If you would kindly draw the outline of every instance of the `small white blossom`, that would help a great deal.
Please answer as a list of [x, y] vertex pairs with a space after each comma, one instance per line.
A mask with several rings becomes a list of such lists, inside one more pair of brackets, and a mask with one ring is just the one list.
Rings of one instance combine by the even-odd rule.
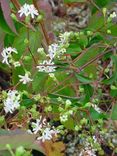
[[53, 73], [49, 73], [49, 75], [51, 78], [55, 78], [55, 74]]
[[116, 12], [112, 12], [114, 13], [110, 14], [110, 18], [115, 18], [117, 16]]
[[46, 119], [44, 118], [43, 120], [42, 117], [39, 118], [41, 119], [37, 119], [36, 122], [32, 122], [33, 133], [36, 134], [37, 134], [37, 132], [41, 130], [44, 125], [45, 127], [46, 123]]
[[63, 99], [60, 97], [59, 97], [56, 99], [60, 102], [63, 102]]
[[42, 72], [51, 73], [49, 72], [54, 72], [56, 67], [54, 64], [55, 63], [50, 60], [44, 60], [38, 67], [37, 65], [38, 71]]
[[93, 136], [94, 143], [96, 143], [98, 141], [96, 137], [97, 136]]
[[42, 140], [42, 142], [46, 141], [47, 140], [51, 140], [53, 136], [53, 135], [57, 135], [58, 131], [56, 130], [51, 129], [49, 128], [45, 128], [43, 132], [42, 131], [42, 136], [37, 138], [39, 139], [37, 140]]
[[71, 32], [66, 32], [64, 33], [59, 36], [60, 38], [60, 43], [64, 44], [68, 42], [71, 34]]
[[79, 156], [86, 156], [84, 155], [89, 156], [96, 156], [95, 151], [91, 149], [86, 149], [88, 148], [84, 149], [80, 152]]
[[66, 114], [60, 116], [60, 121], [62, 122], [66, 122], [68, 119], [68, 115]]
[[20, 75], [18, 75], [20, 79], [19, 81], [23, 83], [24, 84], [26, 84], [32, 81], [34, 81], [30, 78], [29, 77], [30, 73], [28, 72], [26, 72], [24, 76]]
[[21, 97], [19, 93], [17, 92], [19, 91], [13, 90], [9, 90], [7, 94], [7, 97], [4, 101], [3, 99], [4, 109], [7, 114], [8, 112], [13, 113], [18, 107], [19, 109], [20, 103], [20, 97]]
[[92, 107], [99, 113], [101, 113], [101, 109], [95, 104], [92, 104]]
[[70, 99], [66, 100], [65, 104], [66, 103], [67, 106], [68, 104], [70, 106], [72, 104], [70, 100], [68, 100]]
[[73, 110], [69, 110], [68, 113], [68, 114], [72, 115], [73, 114]]
[[39, 15], [38, 11], [34, 6], [33, 4], [30, 5], [25, 3], [20, 9], [18, 12], [20, 15], [20, 17], [24, 16], [22, 15], [29, 16], [30, 14], [31, 18], [35, 18], [34, 17]]
[[57, 52], [59, 49], [59, 48], [58, 44], [54, 43], [54, 44], [49, 45], [48, 54], [49, 52], [48, 56], [49, 54], [50, 59], [53, 59], [57, 53]]
[[18, 67], [22, 65], [19, 63], [21, 62], [17, 61], [13, 63], [14, 67]]
[[40, 53], [44, 52], [44, 48], [39, 48], [38, 47], [37, 52]]
[[8, 48], [4, 48], [1, 54], [3, 58], [2, 63], [5, 63], [9, 65], [9, 59], [11, 55], [11, 53], [16, 53], [17, 55], [17, 50], [16, 49], [11, 47], [6, 47]]

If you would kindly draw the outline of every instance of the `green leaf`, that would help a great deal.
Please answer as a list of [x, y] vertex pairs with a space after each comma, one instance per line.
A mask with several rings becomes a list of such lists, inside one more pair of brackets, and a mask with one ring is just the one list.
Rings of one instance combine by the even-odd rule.
[[112, 97], [117, 97], [117, 89], [113, 89], [115, 90], [111, 89], [110, 94]]
[[[27, 28], [23, 27], [24, 28], [20, 28], [19, 33], [19, 35], [15, 37], [14, 41], [13, 46], [14, 47], [17, 49], [18, 53], [19, 54], [14, 55], [15, 60], [17, 60], [17, 61], [21, 58], [24, 53], [25, 53], [25, 57], [24, 55], [25, 60], [22, 61], [24, 66], [25, 66], [25, 70], [29, 71], [32, 74], [30, 75], [34, 75], [35, 71], [34, 67], [33, 69], [34, 63], [34, 61], [32, 55], [33, 54], [36, 60], [36, 56], [34, 55], [37, 55], [37, 50], [40, 46], [40, 42], [41, 36], [39, 31], [37, 28], [37, 31], [33, 31], [31, 30], [27, 31]], [[22, 66], [20, 67], [14, 68], [12, 76], [12, 80], [14, 85], [18, 83], [19, 82], [19, 78], [18, 75], [24, 75], [25, 73], [23, 68]], [[20, 84], [18, 87], [18, 89], [22, 90], [26, 90], [31, 92], [32, 90], [31, 85], [30, 87], [28, 86], [27, 88], [27, 85]], [[25, 41], [27, 39], [28, 35], [29, 35], [29, 45], [26, 44]], [[28, 51], [27, 46], [31, 47], [30, 48], [32, 54]], [[29, 31], [29, 34], [28, 33]], [[30, 88], [30, 91], [29, 89]]]
[[48, 74], [39, 72], [35, 73], [35, 74], [33, 78], [32, 86], [33, 92], [37, 92], [36, 93], [44, 91], [44, 87], [46, 82], [48, 78]]
[[[100, 28], [101, 26], [103, 31], [103, 27], [102, 27], [104, 23], [104, 18], [102, 14], [98, 12], [99, 13], [96, 13], [93, 15], [92, 16], [90, 19], [89, 24], [87, 28], [87, 29], [91, 30], [89, 29], [93, 30], [94, 28], [94, 31]], [[97, 19], [98, 19], [98, 20], [97, 21]]]
[[90, 41], [88, 45], [88, 47], [95, 43], [97, 43], [103, 40], [103, 38], [101, 34], [97, 34], [94, 36], [93, 37]]
[[82, 49], [81, 48], [78, 43], [78, 42], [74, 43], [70, 43], [69, 47], [67, 49], [66, 53], [71, 55], [74, 56], [78, 54], [79, 54], [79, 51], [80, 53]]
[[67, 129], [74, 130], [74, 128], [75, 124], [74, 121], [70, 116], [67, 121], [62, 123]]
[[[21, 29], [20, 27], [19, 34], [19, 35], [15, 37], [13, 45], [18, 51], [18, 54], [16, 55], [18, 60], [19, 59], [20, 59], [24, 52], [25, 52], [28, 45], [25, 43], [25, 40], [28, 39], [28, 34], [29, 36], [29, 44], [31, 51], [33, 54], [37, 52], [37, 50], [40, 46], [40, 43], [41, 37], [40, 33], [38, 29], [35, 31], [29, 30], [28, 32], [27, 28], [23, 27]], [[28, 54], [29, 56], [29, 51]], [[29, 35], [28, 33], [29, 31]]]
[[90, 111], [91, 118], [94, 120], [105, 118], [107, 118], [107, 115], [102, 113], [98, 113], [94, 108], [91, 108]]
[[90, 49], [85, 53], [83, 55], [76, 63], [77, 66], [79, 67], [85, 64], [89, 61], [95, 57], [104, 50], [100, 48], [97, 47], [99, 46], [95, 47], [94, 47]]
[[76, 77], [80, 82], [85, 83], [91, 83], [93, 81], [91, 79], [80, 74], [75, 74]]
[[111, 118], [113, 120], [117, 120], [117, 105], [116, 103], [112, 109], [112, 113]]
[[2, 130], [1, 128], [0, 133], [0, 150], [7, 150], [6, 145], [6, 144], [10, 144], [11, 148], [14, 149], [20, 146], [24, 146], [24, 148], [28, 148], [28, 149], [30, 148], [35, 149], [42, 152], [43, 154], [44, 152], [44, 150], [40, 143], [36, 143], [36, 141], [35, 141], [37, 136], [33, 134], [28, 134], [27, 132], [19, 130], [18, 129], [14, 131]]
[[110, 2], [112, 1], [110, 0], [94, 0], [95, 3], [100, 7], [104, 7], [105, 6]]
[[92, 97], [93, 93], [93, 87], [91, 85], [87, 84], [86, 85], [82, 85], [82, 86], [84, 89], [85, 95], [85, 99], [84, 97], [83, 103], [89, 102], [91, 97]]
[[115, 67], [112, 77], [109, 79], [107, 79], [103, 81], [104, 83], [109, 85], [110, 84], [111, 84], [116, 81], [117, 81], [117, 56], [113, 56], [111, 57], [113, 62], [115, 66]]
[[88, 39], [86, 35], [80, 35], [80, 40], [79, 38], [78, 44], [82, 47], [80, 48], [85, 48], [88, 44]]
[[21, 106], [25, 106], [27, 108], [33, 105], [34, 104], [34, 100], [30, 99], [23, 99], [21, 102]]

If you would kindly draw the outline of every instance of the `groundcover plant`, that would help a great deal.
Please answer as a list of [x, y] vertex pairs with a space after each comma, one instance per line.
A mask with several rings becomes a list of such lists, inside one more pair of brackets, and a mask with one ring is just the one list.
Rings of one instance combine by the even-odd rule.
[[50, 156], [113, 156], [117, 156], [117, 3], [113, 0], [65, 0], [63, 1], [57, 0], [0, 0], [0, 156], [39, 156], [43, 155]]

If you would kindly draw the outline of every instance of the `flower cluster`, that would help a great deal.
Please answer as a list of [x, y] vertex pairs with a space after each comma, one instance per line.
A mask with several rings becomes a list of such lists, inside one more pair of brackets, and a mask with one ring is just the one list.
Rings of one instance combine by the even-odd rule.
[[[46, 73], [54, 72], [56, 67], [55, 65], [54, 67], [54, 63], [53, 60], [55, 57], [60, 58], [60, 56], [64, 54], [66, 52], [66, 48], [67, 48], [69, 44], [68, 45], [70, 38], [70, 34], [71, 36], [72, 32], [65, 32], [65, 33], [60, 35], [60, 41], [59, 39], [58, 43], [54, 43], [50, 45], [49, 45], [48, 49], [48, 53], [47, 58], [49, 55], [49, 60], [45, 60], [38, 66], [36, 67], [38, 68], [40, 72], [48, 72]], [[41, 48], [39, 48], [37, 52], [41, 52], [44, 50]]]
[[18, 53], [16, 49], [11, 47], [6, 47], [8, 48], [4, 48], [1, 54], [3, 58], [2, 63], [6, 63], [7, 65], [11, 65], [8, 63], [12, 63], [13, 62], [12, 58], [11, 53], [16, 53], [17, 54]]
[[96, 156], [95, 150], [87, 148], [83, 149], [80, 153], [79, 156], [86, 156], [84, 155], [91, 156]]
[[9, 90], [7, 94], [7, 99], [6, 97], [3, 101], [4, 107], [5, 112], [8, 113], [8, 112], [13, 113], [16, 109], [20, 107], [20, 99], [21, 97], [18, 91], [16, 90]]
[[34, 19], [34, 17], [39, 15], [38, 11], [34, 6], [33, 4], [30, 5], [25, 3], [20, 9], [18, 12], [20, 15], [21, 18], [24, 14], [26, 17], [30, 15], [32, 19], [33, 17]]
[[29, 79], [30, 72], [26, 72], [24, 76], [20, 75], [19, 76], [20, 80], [18, 80], [24, 84], [26, 84], [32, 81], [33, 81], [30, 77]]
[[37, 66], [38, 70], [38, 71], [42, 72], [51, 73], [49, 72], [54, 72], [56, 67], [54, 63], [55, 62], [53, 62], [50, 60], [44, 60], [42, 63]]
[[57, 129], [56, 131], [54, 127], [50, 127], [49, 123], [48, 125], [46, 120], [44, 117], [43, 119], [41, 115], [40, 119], [37, 119], [36, 122], [32, 122], [31, 127], [32, 125], [32, 133], [37, 134], [38, 133], [42, 135], [36, 139], [39, 140], [41, 140], [43, 142], [47, 140], [51, 140], [53, 136], [56, 136], [59, 132]]

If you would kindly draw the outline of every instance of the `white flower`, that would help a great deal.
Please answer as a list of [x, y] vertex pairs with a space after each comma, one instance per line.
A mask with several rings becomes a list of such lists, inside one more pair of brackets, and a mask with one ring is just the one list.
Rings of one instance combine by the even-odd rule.
[[22, 65], [19, 63], [21, 62], [17, 61], [13, 63], [14, 67], [18, 67]]
[[32, 3], [31, 6], [30, 4], [28, 10], [30, 15], [31, 15], [32, 18], [34, 18], [34, 16], [38, 16], [39, 15], [38, 11], [34, 6]]
[[31, 18], [34, 18], [34, 16], [38, 16], [39, 15], [38, 11], [34, 6], [33, 4], [30, 5], [25, 3], [20, 9], [18, 12], [20, 15], [20, 17], [24, 15], [27, 16], [29, 16], [30, 14]]
[[73, 110], [69, 110], [68, 113], [68, 114], [72, 115], [73, 114]]
[[20, 76], [18, 77], [22, 79], [18, 80], [24, 84], [26, 84], [32, 81], [34, 81], [30, 78], [29, 77], [30, 73], [28, 72], [26, 72], [24, 76], [20, 75], [17, 76]]
[[53, 73], [49, 73], [49, 75], [51, 78], [55, 78], [55, 74]]
[[60, 97], [59, 97], [56, 99], [60, 102], [63, 102], [63, 99]]
[[86, 156], [84, 155], [89, 156], [96, 156], [95, 151], [90, 149], [84, 149], [80, 152], [79, 156]]
[[3, 99], [4, 109], [7, 114], [8, 112], [13, 113], [13, 111], [15, 111], [20, 105], [20, 97], [21, 97], [19, 93], [17, 92], [19, 91], [13, 90], [9, 90], [7, 94], [7, 98], [4, 100]]
[[96, 137], [97, 136], [93, 136], [94, 143], [96, 143], [98, 141]]
[[42, 131], [42, 136], [37, 138], [37, 140], [42, 140], [42, 142], [43, 142], [47, 140], [51, 140], [53, 135], [57, 135], [58, 131], [56, 130], [54, 130], [49, 128], [45, 128], [43, 132]]
[[55, 63], [50, 60], [44, 60], [41, 64], [37, 66], [38, 70], [38, 71], [42, 72], [51, 73], [49, 72], [54, 72], [56, 67], [54, 64]]
[[37, 52], [40, 53], [44, 52], [44, 48], [39, 48], [38, 47]]
[[59, 49], [59, 48], [58, 44], [54, 43], [54, 44], [49, 45], [49, 47], [48, 51], [50, 59], [53, 59], [54, 58], [56, 54]]
[[59, 36], [60, 38], [60, 43], [64, 44], [68, 42], [69, 40], [69, 38], [72, 32], [66, 32], [64, 33]]
[[39, 118], [41, 119], [37, 119], [36, 122], [32, 122], [33, 133], [36, 134], [37, 134], [37, 132], [41, 130], [44, 125], [46, 125], [46, 119], [44, 118], [43, 120], [42, 117]]
[[9, 47], [8, 48], [4, 48], [1, 54], [3, 58], [2, 63], [5, 63], [9, 65], [9, 59], [11, 55], [11, 53], [16, 53], [17, 55], [17, 50], [15, 48]]
[[92, 104], [92, 107], [99, 113], [101, 113], [101, 109], [95, 104]]
[[65, 104], [66, 102], [66, 105], [70, 106], [72, 104], [70, 100], [68, 100], [70, 99], [66, 100]]
[[110, 14], [110, 18], [115, 18], [117, 16], [116, 12], [112, 12], [114, 13]]
[[66, 122], [68, 119], [68, 115], [66, 114], [60, 116], [60, 121], [62, 122]]

